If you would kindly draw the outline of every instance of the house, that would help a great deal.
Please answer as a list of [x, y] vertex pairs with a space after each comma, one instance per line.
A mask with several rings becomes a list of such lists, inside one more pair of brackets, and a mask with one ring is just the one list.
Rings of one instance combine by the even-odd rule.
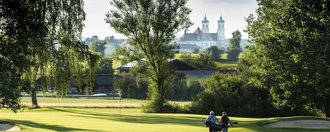
[[95, 77], [93, 93], [112, 93], [116, 92], [113, 86], [114, 79], [118, 77], [119, 77], [119, 76], [111, 74], [96, 74]]

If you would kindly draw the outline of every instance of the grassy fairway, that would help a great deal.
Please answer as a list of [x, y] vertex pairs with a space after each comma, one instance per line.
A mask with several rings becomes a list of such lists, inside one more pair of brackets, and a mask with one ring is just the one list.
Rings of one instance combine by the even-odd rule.
[[[137, 132], [196, 132], [209, 131], [200, 123], [201, 119], [206, 117], [206, 115], [180, 114], [151, 114], [141, 113], [139, 109], [126, 109], [102, 108], [90, 108], [86, 109], [80, 108], [43, 108], [41, 109], [37, 109], [20, 111], [16, 114], [7, 110], [0, 110], [0, 121], [8, 121], [17, 125], [24, 131], [84, 131], [107, 132], [132, 131]], [[305, 132], [312, 130], [297, 129], [274, 129], [261, 127], [261, 124], [272, 120], [276, 120], [281, 118], [237, 118], [231, 117], [231, 119], [239, 122], [239, 124], [233, 128], [230, 128], [230, 132], [264, 131], [262, 132], [290, 132], [294, 131]], [[330, 130], [313, 130], [314, 131], [326, 132]]]

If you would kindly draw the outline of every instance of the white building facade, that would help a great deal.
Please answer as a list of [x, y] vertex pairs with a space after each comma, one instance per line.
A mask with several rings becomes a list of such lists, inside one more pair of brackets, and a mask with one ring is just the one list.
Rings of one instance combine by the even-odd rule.
[[199, 27], [192, 33], [187, 33], [185, 30], [184, 35], [176, 42], [180, 45], [186, 45], [184, 44], [194, 45], [201, 48], [200, 49], [200, 50], [204, 50], [212, 46], [217, 46], [218, 48], [225, 49], [227, 48], [226, 44], [225, 35], [225, 22], [222, 17], [222, 15], [221, 15], [218, 21], [218, 28], [216, 33], [209, 33], [209, 20], [208, 22], [206, 15], [202, 21], [202, 29], [199, 28]]

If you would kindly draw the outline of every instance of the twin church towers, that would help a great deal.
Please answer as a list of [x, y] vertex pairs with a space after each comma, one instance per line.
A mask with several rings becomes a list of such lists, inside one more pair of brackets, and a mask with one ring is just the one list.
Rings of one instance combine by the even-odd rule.
[[[217, 21], [218, 25], [217, 32], [217, 39], [225, 39], [225, 30], [224, 26], [225, 22], [222, 17], [222, 15], [221, 13], [219, 20]], [[204, 20], [202, 22], [202, 29], [203, 33], [209, 33], [209, 20], [208, 22], [207, 18], [205, 14]]]
[[200, 47], [198, 48], [202, 50], [203, 50], [211, 46], [218, 46], [218, 48], [220, 48], [224, 49], [227, 47], [225, 41], [226, 43], [225, 36], [225, 21], [221, 14], [217, 22], [218, 27], [217, 28], [217, 32], [215, 33], [210, 33], [209, 30], [209, 21], [205, 15], [203, 20], [202, 21], [202, 29], [201, 29], [198, 27], [195, 31], [194, 33], [188, 33], [185, 31], [183, 36], [179, 39], [178, 44], [183, 45], [192, 45]]

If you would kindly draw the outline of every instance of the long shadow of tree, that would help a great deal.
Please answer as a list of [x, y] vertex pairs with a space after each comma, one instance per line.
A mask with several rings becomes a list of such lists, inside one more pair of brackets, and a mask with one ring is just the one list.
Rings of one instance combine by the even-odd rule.
[[7, 123], [7, 121], [11, 123], [20, 124], [22, 125], [31, 127], [36, 128], [46, 129], [56, 131], [66, 132], [69, 131], [89, 131], [102, 132], [100, 131], [89, 129], [84, 129], [74, 128], [66, 127], [58, 125], [48, 125], [34, 122], [30, 121], [22, 120], [6, 120]]

